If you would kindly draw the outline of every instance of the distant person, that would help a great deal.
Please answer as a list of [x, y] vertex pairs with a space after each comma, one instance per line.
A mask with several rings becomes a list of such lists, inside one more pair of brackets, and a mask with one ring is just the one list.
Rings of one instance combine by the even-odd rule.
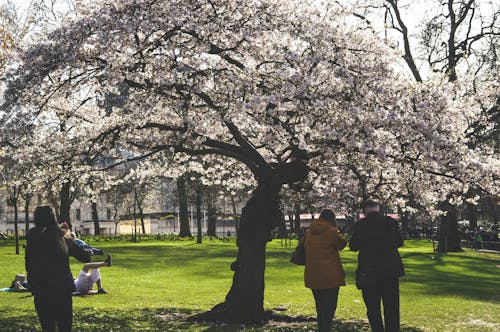
[[76, 234], [70, 230], [68, 223], [66, 221], [62, 223], [61, 224], [61, 228], [67, 232], [66, 236], [71, 236], [71, 237], [75, 242], [75, 243], [86, 251], [87, 251], [92, 255], [103, 255], [104, 251], [100, 249], [95, 248], [89, 245], [84, 241], [76, 237]]
[[[350, 250], [359, 251], [356, 275], [357, 286], [362, 290], [362, 294], [367, 310], [367, 315], [373, 332], [400, 332], [399, 277], [404, 275], [404, 268], [397, 248], [403, 246], [403, 240], [396, 221], [389, 217], [384, 217], [380, 212], [380, 206], [376, 201], [368, 200], [361, 205], [365, 217], [354, 225], [353, 232], [350, 242]], [[384, 323], [381, 314], [381, 300], [384, 307]]]
[[69, 265], [69, 256], [73, 256], [81, 262], [90, 262], [90, 254], [79, 247], [69, 236], [65, 236], [66, 232], [57, 223], [52, 210], [49, 206], [38, 206], [34, 212], [34, 228], [30, 229], [27, 235], [27, 242], [25, 254], [25, 261], [29, 287], [34, 296], [34, 303], [43, 331], [56, 331], [63, 332], [72, 331], [72, 292], [76, 289]]
[[492, 231], [492, 239], [493, 237], [492, 241], [494, 242], [498, 242], [499, 240], [498, 234], [498, 230], [497, 228], [493, 228]]
[[96, 284], [98, 289], [97, 292], [99, 294], [107, 294], [108, 292], [102, 288], [102, 281], [100, 272], [99, 267], [108, 267], [112, 265], [111, 257], [108, 253], [106, 260], [102, 262], [88, 263], [84, 264], [79, 274], [78, 278], [74, 280], [75, 286], [75, 290], [81, 294], [86, 294], [93, 290], [93, 285]]
[[29, 291], [29, 287], [28, 283], [24, 274], [16, 274], [14, 279], [11, 283], [10, 288], [12, 291], [19, 292], [25, 292]]
[[[101, 262], [89, 263], [84, 264], [78, 278], [74, 280], [75, 286], [75, 290], [81, 294], [87, 294], [93, 290], [93, 285], [96, 284], [98, 288], [97, 294], [107, 294], [108, 292], [102, 288], [102, 281], [99, 268], [102, 267], [108, 267], [112, 265], [111, 256], [109, 254], [105, 261]], [[12, 291], [19, 292], [25, 292], [29, 291], [29, 285], [24, 274], [16, 274], [15, 278], [11, 283], [10, 288]]]
[[476, 232], [474, 236], [475, 249], [482, 249], [483, 235], [483, 227], [480, 227]]
[[333, 318], [336, 310], [339, 290], [339, 286], [345, 286], [345, 274], [341, 262], [339, 253], [346, 245], [346, 240], [339, 234], [339, 230], [336, 226], [336, 218], [333, 210], [325, 209], [321, 213], [318, 219], [311, 222], [309, 229], [301, 240], [304, 243], [306, 256], [304, 278], [306, 287], [311, 288], [315, 301], [317, 317], [318, 330], [321, 332], [331, 331]]
[[102, 255], [104, 254], [104, 250], [93, 247], [88, 244], [84, 241], [76, 237], [76, 235], [74, 232], [70, 232], [71, 237], [72, 237], [76, 244], [86, 251], [87, 251], [92, 255]]

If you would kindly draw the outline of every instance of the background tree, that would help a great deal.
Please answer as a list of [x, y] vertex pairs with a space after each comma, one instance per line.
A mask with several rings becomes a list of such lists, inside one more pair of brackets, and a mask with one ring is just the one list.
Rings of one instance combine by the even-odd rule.
[[[465, 113], [470, 111], [459, 102], [467, 103], [464, 99], [472, 97], [474, 100], [476, 112], [469, 115], [469, 125], [463, 129], [467, 132], [469, 147], [483, 155], [492, 153], [491, 147], [495, 145], [498, 152], [498, 144], [491, 141], [491, 134], [498, 131], [499, 118], [491, 112], [498, 97], [498, 89], [495, 82], [498, 75], [498, 63], [497, 59], [500, 31], [498, 23], [500, 8], [496, 2], [485, 0], [470, 0], [466, 1], [448, 0], [440, 2], [423, 0], [416, 2], [396, 0], [372, 1], [358, 1], [358, 16], [371, 26], [375, 32], [383, 34], [394, 47], [400, 49], [407, 67], [417, 82], [437, 80], [437, 84], [444, 84], [443, 80], [451, 82], [454, 87], [453, 95], [457, 102], [457, 107]], [[439, 243], [438, 250], [443, 251], [445, 247], [450, 251], [459, 251], [461, 235], [458, 231], [458, 217], [457, 204], [461, 205], [461, 200], [454, 197], [462, 195], [463, 188], [460, 192], [450, 193], [439, 205], [445, 214], [457, 217], [453, 220], [444, 216], [440, 218]], [[481, 186], [472, 186], [465, 191], [471, 191], [466, 195], [470, 198], [478, 195], [492, 198], [493, 193]], [[377, 30], [378, 23], [383, 23], [383, 29]], [[380, 17], [384, 17], [384, 22], [380, 22]], [[414, 14], [421, 11], [421, 15]]]
[[184, 175], [177, 178], [177, 189], [179, 201], [179, 221], [180, 225], [179, 236], [184, 237], [190, 237], [192, 236], [189, 223], [188, 208], [188, 199], [186, 185], [186, 176]]
[[126, 197], [130, 195], [132, 190], [131, 186], [126, 182], [122, 182], [122, 183], [114, 185], [104, 191], [103, 194], [105, 201], [111, 204], [113, 208], [113, 216], [112, 218], [114, 222], [115, 228], [114, 232], [117, 236], [117, 231], [118, 225], [120, 221], [120, 214], [124, 212], [126, 208]]
[[20, 253], [19, 248], [19, 240], [18, 219], [19, 201], [22, 185], [16, 175], [8, 174], [5, 170], [1, 170], [2, 181], [7, 189], [7, 205], [13, 207], [14, 211], [14, 225], [15, 247], [15, 253], [18, 254]]

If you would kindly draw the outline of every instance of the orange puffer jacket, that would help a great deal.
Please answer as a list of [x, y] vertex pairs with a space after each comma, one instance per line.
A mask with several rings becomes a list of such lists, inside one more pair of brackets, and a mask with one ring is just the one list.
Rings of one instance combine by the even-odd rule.
[[339, 233], [338, 228], [334, 227], [328, 221], [321, 219], [312, 222], [308, 231], [302, 240], [305, 244], [306, 259], [304, 276], [305, 282], [305, 286], [312, 289], [325, 289], [334, 288], [345, 285], [345, 275], [340, 258], [339, 251], [345, 247], [347, 242]]

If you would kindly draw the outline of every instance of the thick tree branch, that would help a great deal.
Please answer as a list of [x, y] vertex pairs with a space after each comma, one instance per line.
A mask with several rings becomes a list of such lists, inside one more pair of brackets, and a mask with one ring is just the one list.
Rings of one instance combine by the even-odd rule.
[[408, 29], [401, 17], [398, 5], [396, 0], [386, 0], [391, 5], [394, 12], [403, 36], [404, 47], [405, 53], [404, 58], [408, 65], [414, 77], [417, 82], [422, 82], [422, 78], [416, 65], [412, 54], [409, 40]]

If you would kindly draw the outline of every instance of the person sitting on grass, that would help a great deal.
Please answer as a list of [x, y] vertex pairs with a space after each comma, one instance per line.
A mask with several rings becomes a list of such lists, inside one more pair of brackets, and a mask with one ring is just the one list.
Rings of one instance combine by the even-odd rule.
[[106, 260], [101, 262], [85, 263], [82, 268], [77, 279], [74, 279], [76, 289], [75, 291], [83, 295], [85, 294], [94, 293], [93, 288], [94, 284], [96, 284], [98, 289], [96, 294], [107, 294], [108, 292], [102, 288], [102, 281], [100, 272], [99, 267], [109, 267], [112, 265], [111, 256], [109, 253]]
[[[98, 289], [97, 294], [107, 294], [108, 292], [102, 288], [102, 284], [100, 272], [99, 267], [111, 266], [111, 255], [108, 255], [105, 261], [101, 262], [89, 263], [85, 263], [82, 268], [79, 275], [78, 279], [74, 279], [75, 286], [78, 293], [83, 294], [87, 294], [91, 293], [94, 283], [97, 284]], [[28, 282], [24, 274], [16, 274], [16, 275], [10, 286], [11, 292], [25, 292], [29, 291], [29, 287]]]
[[10, 289], [12, 289], [12, 291], [19, 292], [25, 292], [29, 291], [28, 283], [24, 274], [16, 274], [16, 275], [10, 286]]

